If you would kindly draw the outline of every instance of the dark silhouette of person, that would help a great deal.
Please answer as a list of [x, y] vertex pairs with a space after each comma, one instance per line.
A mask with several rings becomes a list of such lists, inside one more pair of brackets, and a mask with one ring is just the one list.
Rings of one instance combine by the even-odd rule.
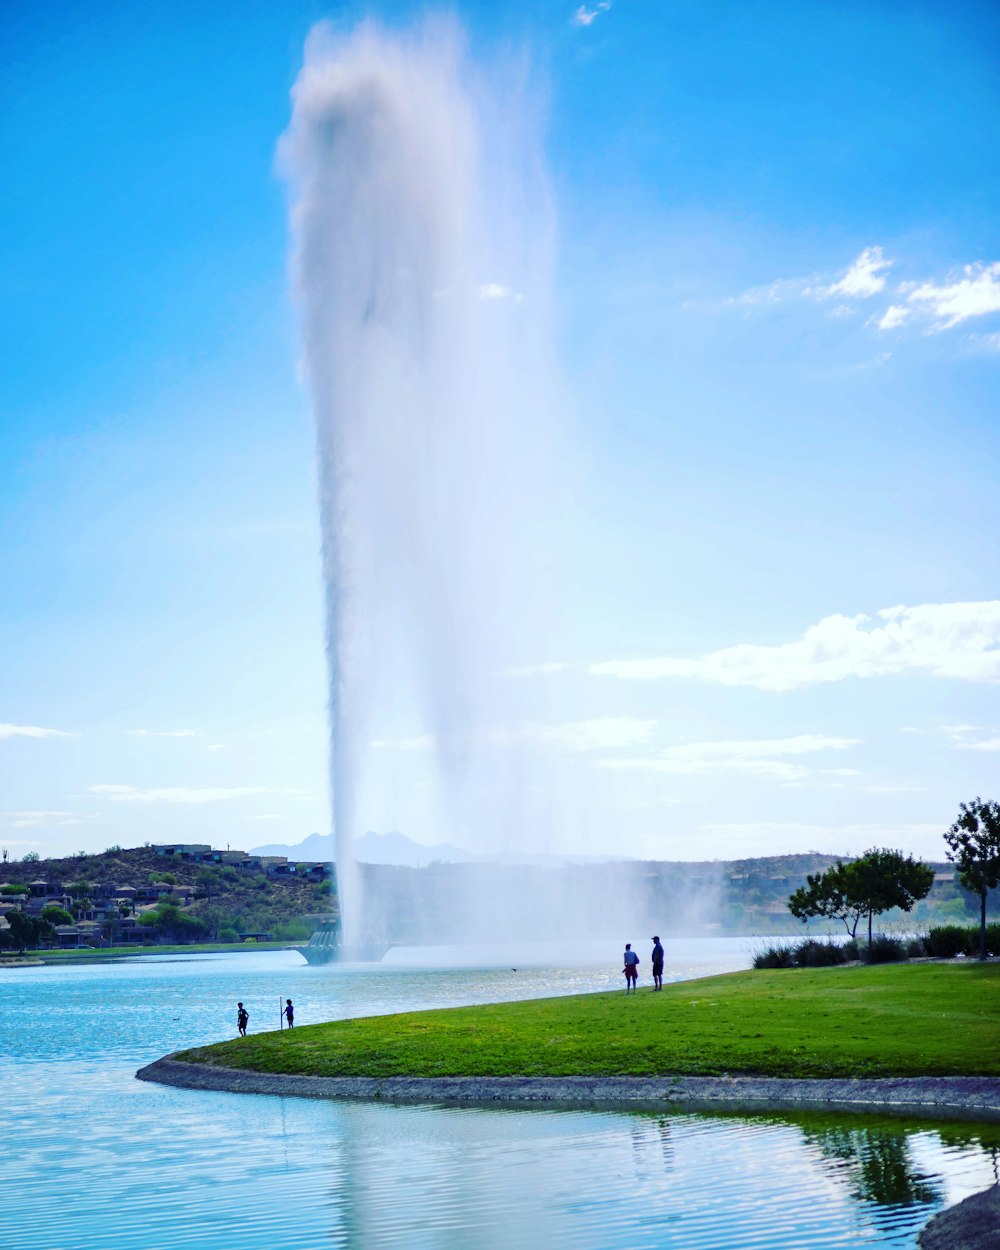
[[654, 935], [653, 940], [654, 944], [651, 957], [652, 961], [652, 973], [654, 984], [654, 990], [662, 990], [662, 977], [664, 962], [664, 950], [660, 942], [660, 937]]
[[294, 1027], [294, 1010], [292, 1001], [290, 998], [286, 1000], [286, 1006], [284, 1009], [283, 1014], [287, 1021], [288, 1027], [290, 1029]]
[[632, 950], [630, 942], [626, 944], [623, 960], [624, 962], [623, 972], [626, 977], [626, 993], [637, 990], [637, 968], [640, 961], [637, 953]]
[[246, 1036], [246, 1030], [249, 1018], [249, 1015], [242, 1002], [238, 1002], [237, 1023], [239, 1034], [244, 1037]]

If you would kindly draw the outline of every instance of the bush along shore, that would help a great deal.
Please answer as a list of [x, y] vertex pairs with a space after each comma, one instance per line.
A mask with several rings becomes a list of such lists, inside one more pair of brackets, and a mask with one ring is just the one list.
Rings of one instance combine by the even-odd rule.
[[[926, 935], [900, 937], [876, 933], [869, 942], [852, 938], [842, 941], [806, 937], [797, 941], [784, 940], [770, 943], [756, 951], [753, 958], [753, 968], [825, 967], [859, 961], [870, 964], [897, 962], [908, 959], [929, 958], [953, 958], [979, 955], [981, 935], [979, 927], [949, 925], [931, 928]], [[1000, 951], [1000, 923], [986, 926], [987, 953], [991, 956]]]
[[258, 1035], [182, 1052], [170, 1058], [181, 1062], [247, 1072], [333, 1078], [584, 1077], [748, 1076], [802, 1079], [1000, 1077], [1000, 964], [897, 964], [737, 973], [666, 985], [662, 993], [643, 992], [631, 997], [615, 992], [346, 1020]]

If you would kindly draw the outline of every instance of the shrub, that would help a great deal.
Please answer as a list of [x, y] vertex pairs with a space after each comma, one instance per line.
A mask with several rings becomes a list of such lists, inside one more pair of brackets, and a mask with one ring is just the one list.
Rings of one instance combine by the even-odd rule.
[[843, 944], [841, 948], [844, 952], [845, 962], [851, 962], [859, 960], [860, 954], [858, 943], [853, 937]]
[[820, 940], [808, 938], [798, 943], [794, 949], [795, 963], [801, 967], [823, 967], [841, 964], [847, 961], [847, 956], [844, 952], [844, 946], [829, 940]]
[[[940, 958], [952, 958], [960, 954], [972, 955], [976, 953], [978, 938], [978, 931], [972, 927], [952, 925], [932, 927], [929, 931], [925, 942], [929, 955]], [[989, 929], [998, 926], [988, 926], [987, 938], [989, 943]]]
[[789, 945], [770, 945], [754, 953], [753, 960], [753, 968], [760, 969], [789, 968], [794, 967], [796, 963], [794, 947]]
[[906, 959], [906, 947], [904, 942], [899, 939], [882, 934], [873, 937], [872, 941], [861, 948], [861, 960], [867, 964], [876, 964], [900, 961]]
[[239, 936], [236, 930], [230, 927], [221, 928], [218, 934], [218, 941], [222, 943], [235, 943], [239, 941]]
[[914, 936], [906, 940], [906, 953], [908, 958], [919, 958], [924, 957], [928, 954], [926, 946], [925, 939], [919, 936]]

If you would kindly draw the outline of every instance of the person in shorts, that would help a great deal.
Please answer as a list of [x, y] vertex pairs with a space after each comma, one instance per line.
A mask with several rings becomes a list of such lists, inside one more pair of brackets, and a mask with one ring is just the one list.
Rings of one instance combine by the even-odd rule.
[[630, 942], [625, 947], [623, 960], [624, 964], [623, 971], [626, 978], [626, 993], [637, 990], [637, 969], [640, 961], [637, 953], [632, 950]]
[[242, 1002], [238, 1002], [237, 1021], [237, 1025], [240, 1036], [245, 1037], [249, 1018], [249, 1015]]
[[662, 978], [664, 963], [664, 950], [660, 942], [660, 937], [654, 935], [653, 940], [654, 945], [652, 951], [652, 974], [654, 983], [653, 990], [662, 990]]
[[283, 1014], [287, 1021], [288, 1028], [291, 1029], [294, 1027], [294, 1010], [292, 1001], [290, 998], [286, 1000], [286, 1006], [283, 1011]]

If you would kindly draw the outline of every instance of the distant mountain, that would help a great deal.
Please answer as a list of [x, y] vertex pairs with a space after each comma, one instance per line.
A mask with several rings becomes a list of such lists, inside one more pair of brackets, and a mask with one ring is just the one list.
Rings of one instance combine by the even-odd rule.
[[[398, 832], [383, 834], [368, 832], [354, 841], [355, 857], [359, 862], [412, 867], [425, 867], [434, 862], [461, 863], [478, 861], [480, 856], [449, 843], [441, 843], [430, 846], [417, 843]], [[270, 855], [286, 855], [289, 859], [334, 861], [335, 845], [332, 835], [314, 834], [295, 846], [275, 844], [254, 848], [251, 853]]]
[[[607, 862], [625, 857], [609, 855], [566, 855], [543, 853], [500, 852], [477, 854], [450, 843], [440, 843], [428, 846], [416, 842], [398, 832], [382, 834], [368, 832], [355, 841], [355, 858], [362, 863], [415, 867], [425, 867], [434, 862], [555, 865], [570, 863], [578, 864]], [[317, 861], [334, 861], [335, 849], [333, 836], [314, 833], [296, 845], [271, 844], [252, 848], [251, 854], [283, 855], [292, 860]]]

